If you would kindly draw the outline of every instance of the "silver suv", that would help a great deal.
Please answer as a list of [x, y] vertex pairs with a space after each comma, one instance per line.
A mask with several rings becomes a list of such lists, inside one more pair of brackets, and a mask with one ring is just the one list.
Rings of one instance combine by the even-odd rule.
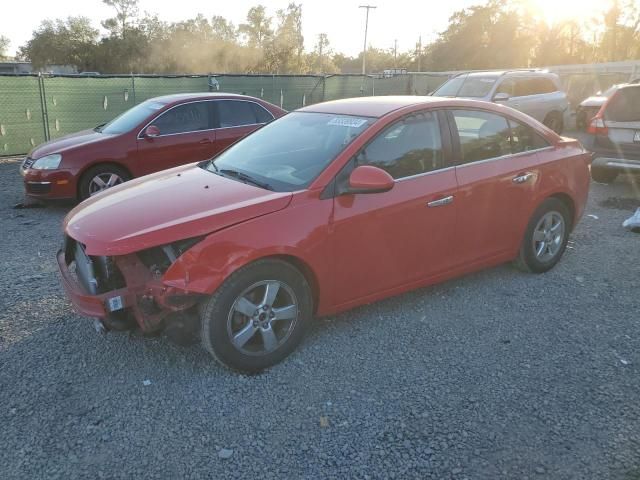
[[549, 72], [538, 70], [511, 70], [498, 72], [494, 71], [464, 73], [451, 78], [436, 90], [432, 95], [443, 97], [457, 97], [501, 103], [527, 114], [546, 125], [557, 133], [561, 133], [564, 127], [564, 115], [569, 105], [566, 93], [562, 91], [558, 76]]

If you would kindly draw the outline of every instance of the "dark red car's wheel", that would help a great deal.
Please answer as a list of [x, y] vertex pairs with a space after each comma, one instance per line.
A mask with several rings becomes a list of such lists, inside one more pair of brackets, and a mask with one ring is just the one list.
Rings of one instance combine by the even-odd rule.
[[91, 168], [82, 175], [79, 186], [79, 199], [82, 201], [100, 192], [127, 181], [131, 178], [130, 174], [122, 168], [115, 165], [107, 164], [103, 164]]

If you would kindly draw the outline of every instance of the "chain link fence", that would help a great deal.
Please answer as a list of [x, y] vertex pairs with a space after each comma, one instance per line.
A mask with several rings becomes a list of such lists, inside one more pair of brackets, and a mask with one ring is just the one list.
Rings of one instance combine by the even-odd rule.
[[[243, 94], [261, 98], [288, 110], [323, 101], [360, 96], [395, 95], [427, 95], [449, 78], [454, 72], [404, 74], [386, 78], [366, 75], [178, 75], [174, 76], [130, 75], [85, 76], [81, 75], [44, 76], [34, 75], [0, 75], [0, 156], [23, 154], [42, 142], [105, 123], [135, 105], [150, 98], [173, 93], [189, 93], [213, 91]], [[635, 75], [640, 76], [640, 61], [615, 64], [563, 66], [549, 68], [559, 74], [573, 108], [585, 97], [616, 83], [628, 81]]]

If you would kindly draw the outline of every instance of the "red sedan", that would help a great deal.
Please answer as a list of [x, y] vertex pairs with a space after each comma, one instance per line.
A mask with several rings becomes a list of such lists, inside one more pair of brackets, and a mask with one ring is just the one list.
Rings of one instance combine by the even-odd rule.
[[33, 149], [22, 164], [21, 170], [27, 195], [44, 199], [85, 199], [101, 191], [137, 177], [180, 165], [210, 158], [249, 133], [287, 112], [276, 106], [252, 97], [227, 94], [201, 93], [197, 94], [180, 94], [154, 98], [141, 103], [104, 125], [47, 142]]
[[79, 312], [97, 319], [108, 328], [125, 328], [131, 322], [146, 333], [166, 328], [177, 332], [191, 322], [198, 326], [203, 344], [216, 359], [234, 369], [255, 372], [281, 361], [296, 347], [312, 317], [330, 314], [511, 260], [527, 271], [545, 273], [561, 259], [570, 232], [583, 214], [589, 187], [589, 154], [577, 141], [561, 137], [529, 117], [507, 107], [476, 101], [406, 96], [349, 99], [308, 106], [287, 115], [258, 130], [212, 160], [180, 167], [129, 182], [90, 199], [71, 211], [65, 221], [66, 244], [57, 256], [67, 294]]

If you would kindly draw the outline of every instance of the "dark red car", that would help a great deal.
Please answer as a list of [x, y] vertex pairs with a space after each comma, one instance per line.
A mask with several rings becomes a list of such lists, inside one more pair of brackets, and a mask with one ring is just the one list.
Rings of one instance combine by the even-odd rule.
[[70, 135], [42, 144], [31, 151], [21, 166], [26, 192], [29, 196], [47, 199], [85, 199], [94, 194], [133, 178], [184, 164], [210, 158], [252, 131], [287, 112], [278, 107], [256, 98], [231, 94], [201, 93], [171, 95], [148, 100], [139, 104], [102, 126]]
[[294, 349], [313, 315], [326, 315], [512, 260], [526, 270], [538, 273], [551, 269], [563, 255], [569, 234], [583, 214], [589, 187], [589, 153], [575, 140], [561, 137], [529, 117], [507, 107], [477, 101], [408, 96], [348, 99], [309, 106], [287, 115], [258, 130], [212, 160], [180, 167], [129, 182], [90, 199], [71, 211], [63, 224], [67, 242], [57, 256], [65, 289], [77, 310], [111, 328], [124, 328], [131, 319], [142, 331], [180, 330], [189, 317], [199, 328], [204, 345], [222, 363], [238, 370], [257, 371], [280, 361]]

